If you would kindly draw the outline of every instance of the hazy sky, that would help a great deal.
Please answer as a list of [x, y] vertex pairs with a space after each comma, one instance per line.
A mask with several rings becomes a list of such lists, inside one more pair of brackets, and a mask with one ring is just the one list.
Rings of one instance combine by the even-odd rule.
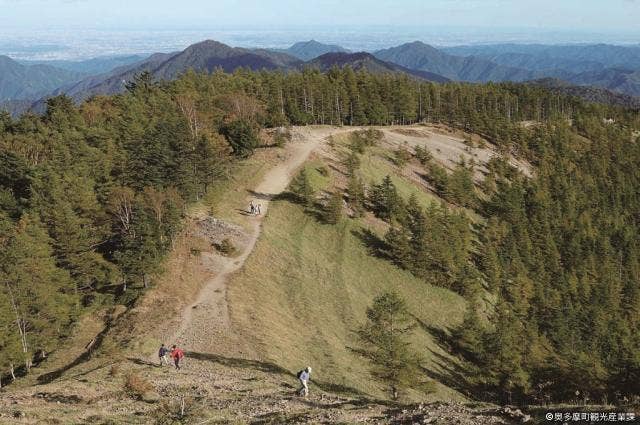
[[21, 29], [43, 29], [66, 26], [85, 28], [131, 29], [171, 27], [180, 28], [220, 26], [254, 26], [276, 28], [284, 28], [293, 26], [364, 25], [414, 26], [470, 26], [495, 30], [501, 28], [527, 27], [541, 30], [550, 29], [605, 32], [640, 32], [640, 0], [170, 0], [0, 0], [0, 26]]

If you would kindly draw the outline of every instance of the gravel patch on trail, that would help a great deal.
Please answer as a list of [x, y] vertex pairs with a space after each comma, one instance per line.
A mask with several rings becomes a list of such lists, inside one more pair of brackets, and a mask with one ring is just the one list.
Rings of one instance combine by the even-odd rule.
[[203, 238], [213, 245], [219, 245], [226, 239], [230, 240], [235, 246], [242, 250], [249, 243], [251, 236], [240, 226], [209, 216], [198, 220], [192, 232], [192, 236]]

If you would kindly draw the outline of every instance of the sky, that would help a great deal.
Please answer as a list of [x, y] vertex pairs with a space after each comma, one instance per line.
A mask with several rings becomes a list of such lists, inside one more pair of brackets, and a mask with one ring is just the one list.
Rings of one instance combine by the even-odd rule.
[[441, 26], [470, 27], [495, 31], [507, 28], [524, 28], [531, 31], [550, 30], [613, 33], [640, 33], [640, 0], [276, 0], [14, 0], [0, 0], [0, 27], [26, 31], [34, 29], [64, 28], [137, 29], [177, 29], [204, 28], [213, 26], [281, 28], [319, 26], [365, 26], [380, 25], [397, 27], [424, 26], [437, 27]]

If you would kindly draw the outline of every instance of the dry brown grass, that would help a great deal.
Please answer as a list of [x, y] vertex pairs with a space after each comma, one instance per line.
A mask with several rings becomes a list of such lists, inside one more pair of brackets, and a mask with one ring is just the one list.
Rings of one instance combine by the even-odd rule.
[[174, 247], [164, 264], [164, 273], [158, 277], [153, 288], [149, 289], [133, 308], [122, 315], [108, 335], [112, 340], [111, 345], [119, 346], [126, 345], [131, 349], [139, 353], [153, 354], [159, 344], [165, 340], [169, 335], [167, 330], [171, 328], [172, 323], [177, 323], [181, 312], [197, 295], [199, 291], [212, 276], [212, 272], [202, 255], [193, 255], [194, 252], [204, 253], [213, 251], [207, 240], [197, 238], [193, 238], [188, 230], [195, 224], [191, 221], [186, 224], [185, 231], [177, 238]]
[[127, 394], [133, 397], [138, 398], [142, 397], [144, 394], [154, 390], [154, 386], [145, 378], [141, 376], [138, 372], [130, 371], [125, 376], [123, 387]]
[[121, 368], [119, 364], [113, 364], [109, 370], [109, 376], [114, 377], [115, 377], [119, 376], [121, 372]]

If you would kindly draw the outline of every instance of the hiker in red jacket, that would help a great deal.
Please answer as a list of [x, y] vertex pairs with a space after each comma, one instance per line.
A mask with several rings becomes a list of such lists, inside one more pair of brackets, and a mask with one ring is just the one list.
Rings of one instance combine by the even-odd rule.
[[182, 349], [176, 347], [178, 346], [174, 345], [173, 345], [171, 350], [170, 357], [173, 358], [176, 370], [180, 370], [180, 362], [183, 357], [184, 357], [184, 353]]

